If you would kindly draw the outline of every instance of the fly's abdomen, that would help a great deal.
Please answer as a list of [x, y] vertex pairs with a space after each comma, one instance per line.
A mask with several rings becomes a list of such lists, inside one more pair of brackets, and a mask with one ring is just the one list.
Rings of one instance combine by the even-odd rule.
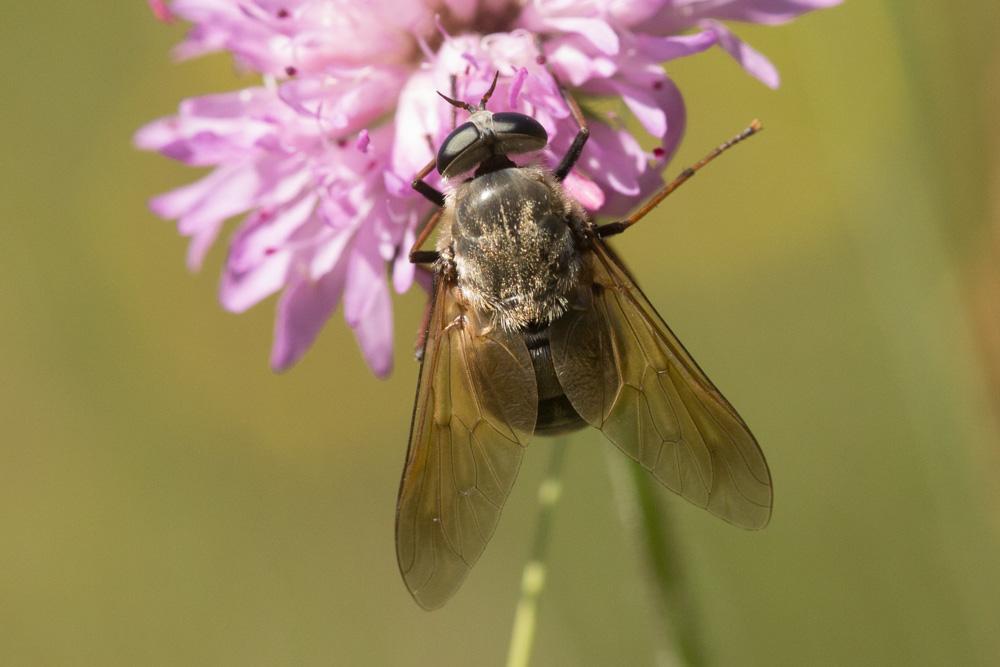
[[573, 431], [585, 427], [586, 423], [575, 410], [565, 394], [555, 372], [549, 344], [549, 331], [548, 326], [541, 328], [530, 327], [523, 335], [530, 354], [536, 378], [538, 398], [538, 410], [535, 431], [537, 435], [553, 435]]

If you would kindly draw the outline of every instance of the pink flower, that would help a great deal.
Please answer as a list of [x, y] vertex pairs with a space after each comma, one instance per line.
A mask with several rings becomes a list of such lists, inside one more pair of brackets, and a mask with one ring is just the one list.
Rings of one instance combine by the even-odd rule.
[[682, 137], [686, 120], [682, 95], [661, 64], [720, 46], [752, 75], [773, 88], [779, 84], [775, 67], [762, 55], [737, 38], [720, 20], [778, 24], [813, 9], [837, 5], [840, 0], [399, 0], [372, 2], [353, 0], [149, 0], [157, 18], [189, 20], [193, 27], [174, 53], [182, 59], [220, 50], [230, 51], [242, 68], [262, 76], [259, 84], [238, 91], [184, 100], [177, 115], [154, 121], [136, 132], [135, 144], [194, 166], [214, 168], [198, 181], [154, 198], [150, 207], [160, 217], [177, 220], [180, 232], [189, 237], [188, 266], [196, 270], [228, 219], [242, 218], [230, 239], [219, 299], [228, 310], [239, 312], [279, 293], [271, 366], [280, 371], [292, 366], [308, 349], [330, 316], [340, 305], [370, 367], [381, 377], [392, 368], [392, 308], [389, 288], [406, 292], [416, 273], [405, 257], [418, 222], [430, 207], [408, 185], [452, 127], [453, 109], [434, 93], [442, 91], [476, 101], [499, 70], [500, 78], [491, 108], [519, 110], [536, 118], [549, 131], [550, 143], [539, 159], [550, 166], [565, 152], [576, 130], [555, 78], [576, 95], [619, 97], [659, 147], [648, 154], [615, 117], [591, 120], [591, 139], [567, 186], [588, 209], [603, 215], [620, 215], [662, 183], [660, 174]]

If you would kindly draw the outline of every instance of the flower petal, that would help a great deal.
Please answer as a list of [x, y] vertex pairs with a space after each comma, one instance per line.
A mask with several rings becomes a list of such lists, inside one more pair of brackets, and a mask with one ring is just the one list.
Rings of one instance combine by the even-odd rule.
[[393, 367], [393, 322], [391, 301], [388, 288], [383, 278], [373, 285], [367, 311], [352, 327], [363, 355], [370, 368], [377, 377], [383, 379], [390, 375]]
[[742, 21], [766, 25], [775, 25], [785, 23], [804, 13], [841, 4], [842, 0], [673, 0], [670, 7], [664, 9], [643, 23], [643, 28], [647, 33], [664, 34], [680, 32], [705, 19], [712, 19]]
[[780, 77], [774, 65], [762, 54], [738, 38], [722, 24], [714, 21], [708, 21], [704, 24], [717, 32], [719, 39], [719, 45], [728, 53], [750, 74], [772, 89], [778, 88], [780, 84]]
[[396, 258], [393, 263], [392, 275], [393, 287], [396, 292], [400, 294], [405, 293], [412, 284], [414, 277], [415, 269], [415, 265], [409, 261], [409, 251], [415, 240], [415, 233], [412, 225], [408, 225], [405, 230], [402, 240], [398, 248], [398, 253]]
[[617, 89], [626, 105], [648, 132], [655, 137], [661, 138], [667, 134], [667, 117], [653, 91], [640, 88], [621, 81], [615, 81], [612, 85]]
[[234, 236], [231, 242], [227, 265], [237, 272], [247, 271], [287, 243], [310, 219], [315, 211], [317, 196], [310, 191], [300, 198], [276, 210], [258, 209]]
[[704, 51], [718, 43], [718, 34], [713, 30], [707, 29], [691, 34], [663, 37], [648, 35], [636, 35], [636, 46], [649, 58], [658, 62], [663, 62], [693, 55]]
[[564, 185], [569, 194], [588, 210], [595, 211], [601, 208], [605, 201], [604, 193], [599, 186], [583, 174], [573, 171], [565, 178]]
[[302, 275], [285, 289], [278, 303], [270, 365], [276, 371], [283, 371], [294, 365], [311, 346], [339, 303], [343, 293], [345, 273], [342, 264], [318, 280], [312, 280]]
[[662, 80], [662, 88], [658, 93], [661, 103], [661, 107], [664, 111], [669, 122], [666, 136], [664, 138], [661, 146], [663, 153], [661, 160], [664, 165], [673, 157], [683, 137], [686, 127], [686, 107], [679, 88], [670, 78]]
[[607, 13], [612, 17], [614, 23], [629, 27], [641, 27], [640, 24], [659, 13], [670, 0], [611, 0], [605, 3]]
[[224, 271], [219, 291], [220, 302], [228, 311], [238, 313], [243, 312], [282, 288], [288, 278], [292, 264], [292, 251], [283, 249], [268, 257], [258, 265], [246, 272], [238, 273], [228, 270]]
[[377, 251], [372, 234], [367, 228], [362, 228], [354, 240], [347, 262], [347, 273], [344, 306], [344, 317], [350, 326], [355, 327], [359, 325], [370, 309], [380, 282], [384, 285], [385, 273], [384, 263]]
[[775, 25], [785, 23], [804, 13], [841, 4], [842, 0], [731, 0], [722, 6], [705, 13], [709, 17], [720, 19], [742, 21], [767, 25]]
[[591, 137], [581, 161], [583, 169], [595, 182], [599, 184], [607, 196], [612, 191], [633, 197], [640, 194], [639, 177], [647, 168], [647, 155], [632, 135], [624, 130], [617, 130], [601, 123], [591, 124]]
[[604, 79], [613, 76], [619, 67], [614, 59], [603, 54], [595, 54], [588, 44], [575, 35], [571, 37], [556, 38], [546, 43], [546, 57], [551, 66], [560, 79], [574, 87], [578, 87], [593, 79]]
[[619, 53], [619, 36], [605, 20], [592, 18], [572, 17], [555, 17], [544, 19], [544, 27], [550, 31], [555, 31], [578, 34], [603, 53], [613, 55]]

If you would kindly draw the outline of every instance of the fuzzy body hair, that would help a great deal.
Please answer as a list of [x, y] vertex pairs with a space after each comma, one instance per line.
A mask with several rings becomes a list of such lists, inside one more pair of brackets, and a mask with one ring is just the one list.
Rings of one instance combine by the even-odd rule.
[[530, 326], [546, 326], [562, 316], [569, 308], [572, 294], [580, 281], [583, 268], [581, 249], [587, 217], [579, 203], [566, 194], [560, 182], [548, 171], [535, 167], [514, 167], [486, 173], [458, 185], [447, 196], [438, 247], [446, 274], [452, 273], [464, 300], [493, 325], [512, 332], [523, 331]]

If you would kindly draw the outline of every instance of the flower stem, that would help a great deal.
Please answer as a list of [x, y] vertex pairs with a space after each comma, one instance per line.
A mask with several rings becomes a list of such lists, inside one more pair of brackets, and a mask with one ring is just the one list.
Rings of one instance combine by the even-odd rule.
[[634, 536], [637, 549], [642, 553], [649, 585], [661, 630], [657, 635], [660, 641], [658, 663], [688, 667], [702, 667], [707, 664], [699, 623], [699, 611], [691, 590], [687, 586], [673, 528], [662, 500], [662, 492], [649, 473], [609, 448], [609, 466], [612, 484], [619, 501], [619, 512], [627, 531]]
[[561, 473], [565, 457], [567, 439], [559, 436], [553, 441], [547, 473], [538, 490], [539, 511], [531, 553], [522, 573], [521, 596], [515, 611], [513, 626], [508, 650], [507, 667], [525, 667], [529, 665], [537, 621], [537, 607], [539, 598], [544, 589], [546, 576], [546, 559], [549, 545], [553, 513], [562, 491]]

